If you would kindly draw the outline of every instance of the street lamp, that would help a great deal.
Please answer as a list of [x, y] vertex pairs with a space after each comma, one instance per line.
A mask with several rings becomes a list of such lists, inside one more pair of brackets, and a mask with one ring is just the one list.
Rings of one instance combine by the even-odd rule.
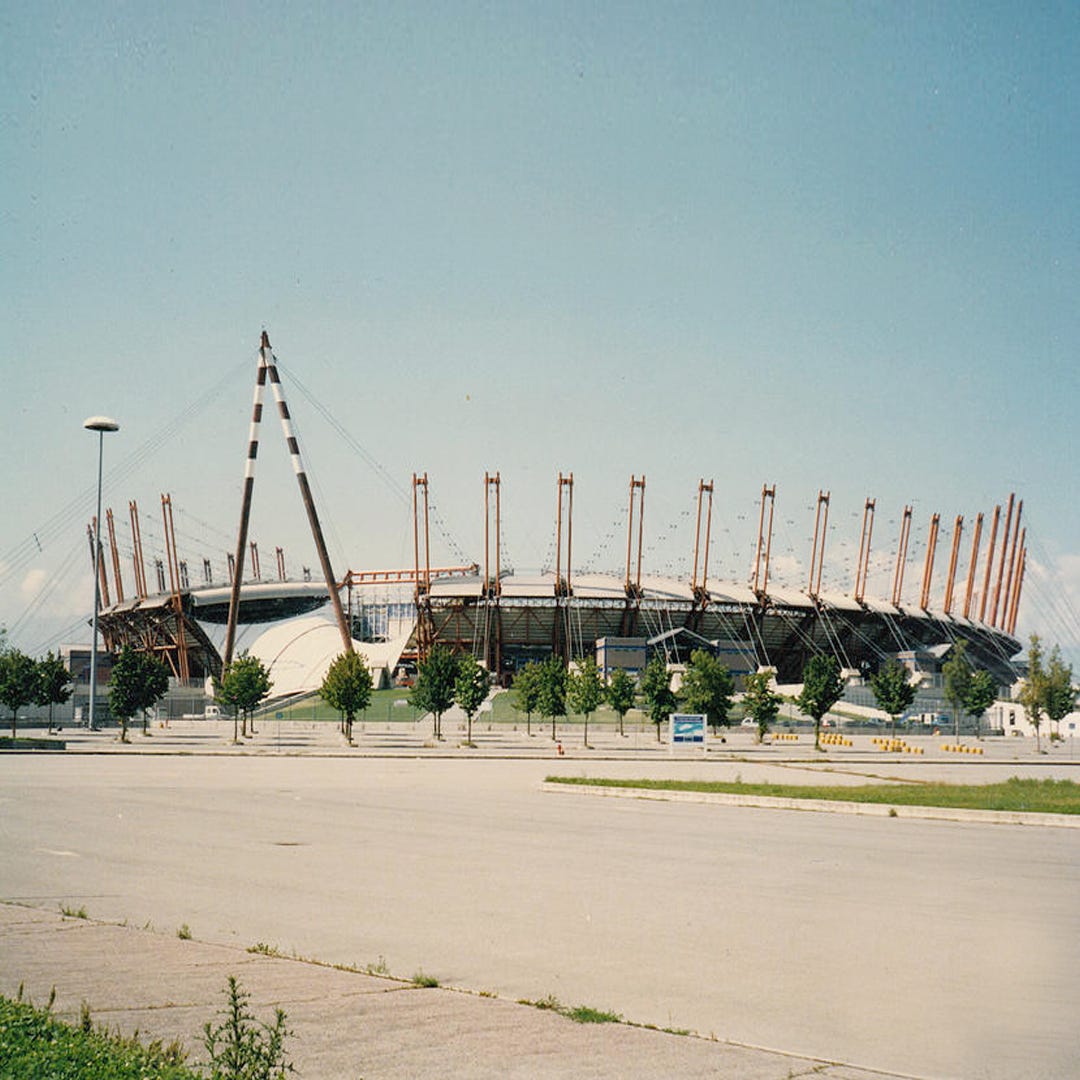
[[100, 601], [100, 579], [101, 557], [100, 533], [102, 486], [103, 436], [105, 432], [114, 432], [119, 430], [119, 424], [113, 419], [103, 416], [92, 416], [84, 421], [84, 428], [99, 433], [99, 446], [97, 486], [97, 512], [94, 524], [94, 594], [92, 625], [92, 645], [90, 661], [90, 683], [88, 729], [94, 729], [97, 682], [97, 654], [98, 620]]

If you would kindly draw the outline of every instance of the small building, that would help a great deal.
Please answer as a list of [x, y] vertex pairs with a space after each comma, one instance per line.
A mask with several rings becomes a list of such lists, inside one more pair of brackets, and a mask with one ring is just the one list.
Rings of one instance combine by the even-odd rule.
[[614, 669], [620, 669], [635, 677], [646, 667], [647, 644], [645, 638], [633, 637], [601, 637], [596, 642], [596, 661], [602, 677], [606, 683]]

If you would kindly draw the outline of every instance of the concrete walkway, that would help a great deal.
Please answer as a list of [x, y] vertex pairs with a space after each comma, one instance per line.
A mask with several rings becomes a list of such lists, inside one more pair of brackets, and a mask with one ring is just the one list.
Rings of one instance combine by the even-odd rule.
[[55, 1014], [75, 1022], [84, 1001], [98, 1024], [146, 1039], [181, 1040], [189, 1051], [191, 1064], [202, 1060], [201, 1028], [223, 1005], [227, 977], [234, 974], [251, 996], [251, 1006], [258, 1019], [272, 1020], [275, 1005], [285, 1010], [292, 1035], [286, 1046], [301, 1080], [342, 1080], [346, 1078], [590, 1078], [739, 1078], [743, 1080], [784, 1080], [811, 1075], [839, 1080], [888, 1080], [893, 1074], [620, 1024], [579, 1024], [557, 1014], [518, 1003], [451, 988], [420, 988], [409, 982], [211, 944], [9, 904], [0, 904], [0, 993], [13, 998], [21, 985], [24, 996], [43, 1004], [56, 987]]

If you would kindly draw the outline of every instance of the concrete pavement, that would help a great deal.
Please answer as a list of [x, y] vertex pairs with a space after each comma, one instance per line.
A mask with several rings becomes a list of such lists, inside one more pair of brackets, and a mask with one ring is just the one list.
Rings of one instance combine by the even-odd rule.
[[56, 987], [55, 1015], [75, 1023], [84, 1001], [96, 1023], [128, 1034], [137, 1030], [143, 1039], [182, 1040], [193, 1064], [203, 1061], [202, 1026], [222, 1008], [227, 977], [234, 974], [251, 997], [251, 1009], [259, 1019], [272, 1020], [275, 1005], [285, 1010], [292, 1035], [286, 1047], [301, 1080], [325, 1080], [440, 1077], [478, 1080], [633, 1077], [658, 1080], [735, 1077], [745, 1080], [784, 1080], [811, 1075], [829, 1080], [888, 1080], [901, 1075], [615, 1023], [585, 1025], [528, 1005], [449, 988], [419, 988], [411, 983], [191, 940], [8, 904], [0, 904], [0, 992], [13, 998], [21, 985], [24, 995], [41, 1004]]

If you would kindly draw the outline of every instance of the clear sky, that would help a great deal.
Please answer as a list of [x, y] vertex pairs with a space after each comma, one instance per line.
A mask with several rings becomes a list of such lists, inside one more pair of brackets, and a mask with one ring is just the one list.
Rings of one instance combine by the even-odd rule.
[[[0, 623], [28, 651], [83, 637], [92, 596], [87, 539], [98, 448], [82, 419], [103, 412], [123, 425], [106, 439], [105, 505], [115, 507], [122, 547], [128, 546], [127, 501], [139, 500], [148, 559], [160, 551], [160, 493], [172, 493], [181, 550], [195, 572], [205, 554], [219, 567], [234, 543], [259, 331], [271, 334], [339, 571], [411, 564], [407, 492], [412, 471], [428, 471], [436, 512], [434, 561], [481, 558], [483, 471], [502, 471], [506, 560], [523, 569], [550, 559], [557, 471], [575, 473], [575, 564], [622, 570], [628, 478], [646, 473], [646, 570], [688, 575], [698, 478], [716, 480], [712, 574], [747, 580], [762, 483], [777, 484], [777, 571], [804, 586], [818, 489], [832, 491], [826, 586], [850, 592], [864, 498], [879, 500], [871, 592], [887, 596], [900, 510], [915, 505], [910, 583], [917, 584], [930, 514], [943, 515], [935, 593], [941, 593], [954, 515], [972, 520], [1015, 491], [1023, 500], [1031, 557], [1020, 629], [1080, 646], [1080, 512], [1076, 438], [1080, 385], [1080, 6], [1066, 3], [710, 3], [26, 4], [0, 0], [0, 437], [5, 468], [0, 533]], [[252, 528], [266, 572], [280, 543], [292, 573], [315, 560], [279, 429], [264, 423]]]

